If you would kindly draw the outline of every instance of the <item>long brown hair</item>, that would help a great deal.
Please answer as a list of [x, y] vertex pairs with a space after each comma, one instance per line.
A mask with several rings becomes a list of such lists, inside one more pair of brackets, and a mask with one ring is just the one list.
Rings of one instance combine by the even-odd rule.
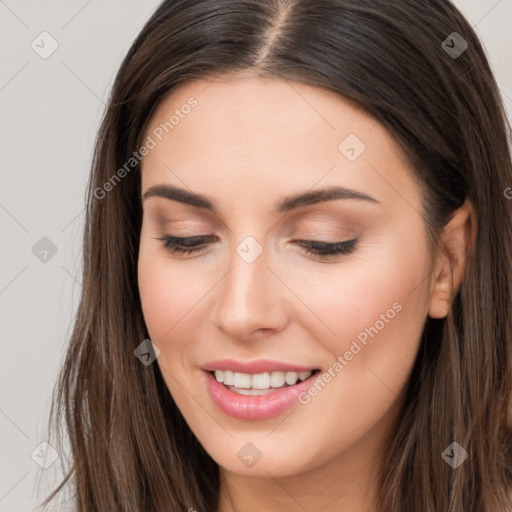
[[[510, 130], [498, 88], [478, 37], [462, 14], [447, 0], [419, 2], [368, 0], [165, 0], [159, 5], [134, 42], [119, 69], [97, 139], [88, 190], [83, 259], [83, 290], [67, 354], [55, 390], [49, 425], [54, 419], [58, 445], [63, 446], [58, 420], [64, 420], [72, 456], [63, 482], [43, 503], [47, 505], [71, 482], [77, 511], [217, 511], [219, 490], [219, 468], [194, 437], [169, 393], [157, 364], [143, 365], [133, 352], [147, 336], [137, 285], [137, 259], [142, 216], [138, 151], [148, 118], [162, 99], [184, 81], [246, 71], [258, 76], [297, 81], [320, 87], [352, 99], [385, 126], [401, 145], [423, 190], [424, 218], [433, 247], [451, 215], [468, 197], [474, 203], [478, 220], [477, 238], [461, 288], [446, 319], [428, 319], [396, 434], [380, 471], [380, 502], [382, 512], [484, 512], [505, 510], [512, 483], [512, 194]], [[456, 470], [444, 461], [441, 453], [455, 440], [470, 454]]]

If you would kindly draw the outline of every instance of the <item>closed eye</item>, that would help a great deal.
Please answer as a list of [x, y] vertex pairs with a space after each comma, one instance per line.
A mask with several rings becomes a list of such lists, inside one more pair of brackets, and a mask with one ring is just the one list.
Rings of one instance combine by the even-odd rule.
[[172, 253], [187, 254], [201, 250], [201, 248], [205, 246], [205, 240], [208, 240], [212, 237], [204, 236], [197, 236], [181, 238], [168, 235], [163, 235], [165, 236], [158, 238], [163, 242], [164, 246], [168, 251]]
[[[348, 255], [354, 251], [359, 240], [359, 238], [331, 243], [319, 241], [305, 240], [296, 240], [293, 242], [304, 249], [306, 253], [321, 257], [330, 257], [340, 255]], [[175, 237], [168, 234], [158, 238], [163, 244], [166, 250], [173, 254], [184, 255], [199, 252], [209, 244], [216, 237], [199, 235], [190, 237]]]
[[300, 240], [294, 242], [296, 243], [304, 248], [306, 252], [319, 256], [324, 256], [347, 255], [354, 251], [358, 241], [358, 238], [349, 240], [331, 243], [316, 241]]

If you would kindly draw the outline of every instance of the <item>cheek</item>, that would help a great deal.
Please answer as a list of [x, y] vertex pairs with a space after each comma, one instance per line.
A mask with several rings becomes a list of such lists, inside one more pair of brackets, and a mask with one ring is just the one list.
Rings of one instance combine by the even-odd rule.
[[[422, 246], [397, 240], [395, 247], [391, 241], [375, 261], [358, 261], [350, 272], [340, 272], [336, 279], [326, 280], [316, 295], [316, 304], [322, 307], [323, 319], [336, 334], [331, 336], [323, 334], [319, 339], [332, 357], [324, 363], [323, 382], [301, 397], [301, 403], [317, 411], [321, 420], [315, 426], [315, 434], [342, 445], [348, 441], [354, 441], [393, 410], [399, 395], [406, 385], [416, 357], [426, 316], [428, 296], [428, 259], [425, 253], [418, 249]], [[408, 255], [399, 259], [398, 254]]]
[[387, 243], [374, 251], [371, 259], [356, 258], [338, 272], [333, 272], [331, 279], [326, 279], [310, 293], [309, 300], [334, 335], [329, 336], [323, 335], [319, 338], [334, 358], [343, 355], [347, 365], [364, 372], [371, 368], [380, 368], [388, 374], [403, 374], [412, 363], [417, 350], [428, 309], [428, 277], [430, 270], [427, 249], [422, 240], [388, 238]]
[[147, 253], [141, 250], [138, 267], [138, 281], [143, 313], [150, 339], [161, 350], [157, 362], [168, 389], [182, 412], [188, 411], [193, 404], [184, 389], [193, 389], [193, 382], [190, 381], [189, 364], [192, 354], [198, 348], [190, 342], [197, 333], [198, 322], [195, 317], [199, 314], [200, 300], [207, 292], [210, 287], [206, 277], [201, 280], [193, 279], [178, 265], [173, 265], [164, 257], [155, 252]]
[[148, 329], [156, 339], [162, 339], [180, 325], [189, 321], [188, 314], [192, 313], [192, 308], [207, 292], [210, 287], [208, 276], [198, 277], [196, 272], [189, 272], [184, 271], [187, 267], [171, 260], [163, 249], [149, 241], [141, 240], [138, 264], [138, 284], [144, 315]]

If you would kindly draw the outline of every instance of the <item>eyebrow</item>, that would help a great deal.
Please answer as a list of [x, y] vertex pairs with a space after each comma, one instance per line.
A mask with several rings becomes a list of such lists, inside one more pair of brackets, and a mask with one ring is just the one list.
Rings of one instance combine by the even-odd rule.
[[[276, 212], [288, 212], [303, 207], [327, 201], [343, 199], [350, 199], [380, 204], [380, 201], [364, 193], [348, 188], [337, 186], [333, 186], [313, 191], [302, 192], [294, 195], [281, 198], [276, 205]], [[153, 197], [159, 197], [164, 198], [207, 210], [213, 213], [218, 213], [216, 208], [213, 202], [205, 196], [171, 185], [164, 184], [160, 184], [151, 187], [142, 195], [143, 200]]]

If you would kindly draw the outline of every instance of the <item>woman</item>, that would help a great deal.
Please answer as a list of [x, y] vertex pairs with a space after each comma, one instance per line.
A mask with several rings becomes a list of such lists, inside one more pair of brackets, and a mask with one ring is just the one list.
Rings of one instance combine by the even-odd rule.
[[441, 0], [417, 3], [350, 0], [163, 1], [134, 42], [119, 70], [98, 138], [89, 189], [84, 246], [83, 290], [74, 330], [56, 393], [52, 418], [65, 417], [73, 461], [66, 478], [45, 504], [73, 477], [77, 510], [211, 511], [262, 510], [381, 511], [507, 511], [512, 505], [512, 352], [511, 340], [512, 263], [512, 173], [507, 122], [499, 92], [477, 35], [451, 3]]

